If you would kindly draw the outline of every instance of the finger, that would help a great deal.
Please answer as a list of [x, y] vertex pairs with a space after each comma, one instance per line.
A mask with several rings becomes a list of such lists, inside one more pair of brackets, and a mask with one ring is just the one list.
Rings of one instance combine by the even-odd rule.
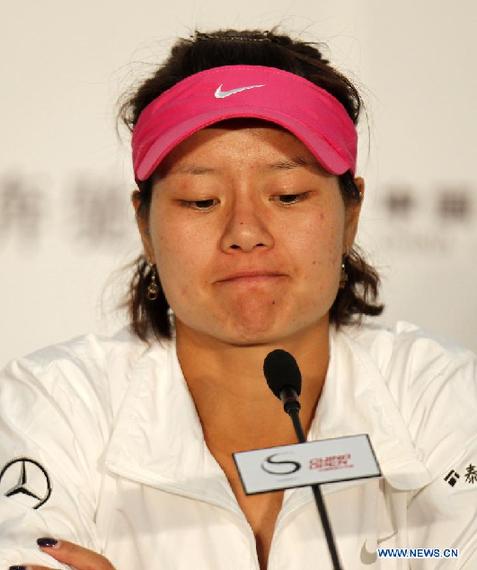
[[55, 569], [48, 567], [33, 565], [15, 565], [9, 567], [9, 570], [55, 570]]
[[63, 540], [60, 541], [49, 537], [37, 539], [38, 545], [42, 551], [48, 554], [60, 562], [72, 566], [78, 570], [114, 570], [112, 564], [103, 556], [93, 551], [73, 543]]

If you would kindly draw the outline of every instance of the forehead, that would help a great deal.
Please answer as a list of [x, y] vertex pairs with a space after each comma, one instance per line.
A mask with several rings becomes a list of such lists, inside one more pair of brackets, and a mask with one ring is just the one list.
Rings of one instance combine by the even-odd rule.
[[253, 165], [276, 165], [278, 169], [285, 169], [300, 166], [309, 166], [322, 174], [332, 176], [321, 167], [309, 149], [293, 134], [284, 128], [269, 121], [251, 118], [240, 118], [221, 121], [198, 131], [177, 145], [166, 157], [156, 171], [156, 177], [162, 177], [170, 172], [172, 168], [191, 172], [195, 168], [229, 160], [240, 161], [242, 166]]

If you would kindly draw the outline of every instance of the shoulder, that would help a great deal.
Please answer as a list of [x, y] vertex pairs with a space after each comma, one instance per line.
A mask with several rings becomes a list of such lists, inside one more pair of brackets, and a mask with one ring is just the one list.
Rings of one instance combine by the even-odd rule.
[[31, 353], [17, 360], [26, 364], [38, 370], [42, 370], [62, 364], [72, 364], [86, 370], [88, 367], [102, 365], [111, 355], [132, 355], [137, 352], [143, 350], [146, 345], [130, 333], [127, 326], [111, 336], [103, 336], [91, 333], [75, 337], [66, 341], [45, 347]]
[[107, 408], [126, 389], [129, 376], [128, 371], [147, 349], [147, 345], [135, 337], [126, 329], [122, 329], [112, 337], [108, 337], [91, 334], [76, 337], [67, 341], [46, 347], [11, 362], [0, 373], [0, 405], [14, 397], [18, 402], [28, 406], [41, 395], [51, 397], [66, 408], [76, 399], [84, 404]]
[[429, 334], [413, 324], [399, 321], [393, 329], [386, 328], [374, 325], [366, 325], [359, 327], [347, 327], [343, 329], [343, 334], [362, 349], [378, 368], [391, 391], [420, 389], [427, 380], [446, 377], [449, 381], [465, 379], [473, 385], [477, 380], [477, 357], [473, 352], [450, 342]]
[[407, 322], [398, 322], [393, 329], [370, 325], [355, 328], [347, 327], [343, 333], [361, 348], [379, 369], [390, 390], [396, 394], [397, 399], [407, 391], [419, 391], [430, 387], [429, 382], [435, 385], [448, 382], [458, 385], [463, 389], [475, 390], [477, 382], [477, 357], [472, 351], [427, 333], [415, 325]]
[[[136, 367], [149, 347], [124, 330], [110, 338], [90, 334], [45, 348], [10, 363], [0, 373], [0, 433], [5, 434], [0, 441], [0, 466], [13, 458], [27, 457], [43, 465], [48, 471], [83, 486], [81, 477], [92, 478], [99, 477], [99, 465], [98, 460], [109, 440], [119, 411], [128, 391]], [[94, 479], [94, 489], [99, 480]]]
[[374, 326], [348, 327], [343, 331], [357, 350], [362, 350], [365, 357], [371, 360], [378, 369], [395, 402], [419, 453], [431, 472], [438, 473], [452, 457], [466, 454], [469, 449], [474, 449], [477, 456], [477, 357], [473, 352], [428, 334], [416, 326], [405, 322], [400, 322], [392, 330]]

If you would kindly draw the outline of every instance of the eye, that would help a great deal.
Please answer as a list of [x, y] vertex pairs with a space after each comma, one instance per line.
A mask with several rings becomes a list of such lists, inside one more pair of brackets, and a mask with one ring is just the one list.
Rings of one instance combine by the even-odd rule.
[[283, 205], [292, 205], [300, 202], [306, 199], [310, 192], [302, 192], [304, 193], [290, 194], [282, 194], [271, 197]]
[[180, 201], [183, 206], [196, 210], [205, 211], [209, 210], [219, 202], [217, 199], [204, 199], [202, 200], [182, 200]]

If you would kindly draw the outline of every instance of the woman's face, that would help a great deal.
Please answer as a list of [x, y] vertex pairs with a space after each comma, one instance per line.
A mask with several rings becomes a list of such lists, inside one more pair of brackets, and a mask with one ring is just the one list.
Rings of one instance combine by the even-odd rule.
[[140, 221], [140, 228], [147, 256], [157, 267], [164, 293], [175, 314], [177, 335], [187, 328], [188, 332], [236, 345], [263, 344], [286, 339], [314, 327], [327, 326], [329, 310], [335, 299], [339, 285], [342, 254], [352, 246], [360, 207], [356, 204], [345, 209], [336, 177], [322, 170], [306, 147], [288, 131], [264, 124], [242, 122], [233, 126], [219, 126], [201, 130], [176, 147], [155, 175], [149, 219]]

